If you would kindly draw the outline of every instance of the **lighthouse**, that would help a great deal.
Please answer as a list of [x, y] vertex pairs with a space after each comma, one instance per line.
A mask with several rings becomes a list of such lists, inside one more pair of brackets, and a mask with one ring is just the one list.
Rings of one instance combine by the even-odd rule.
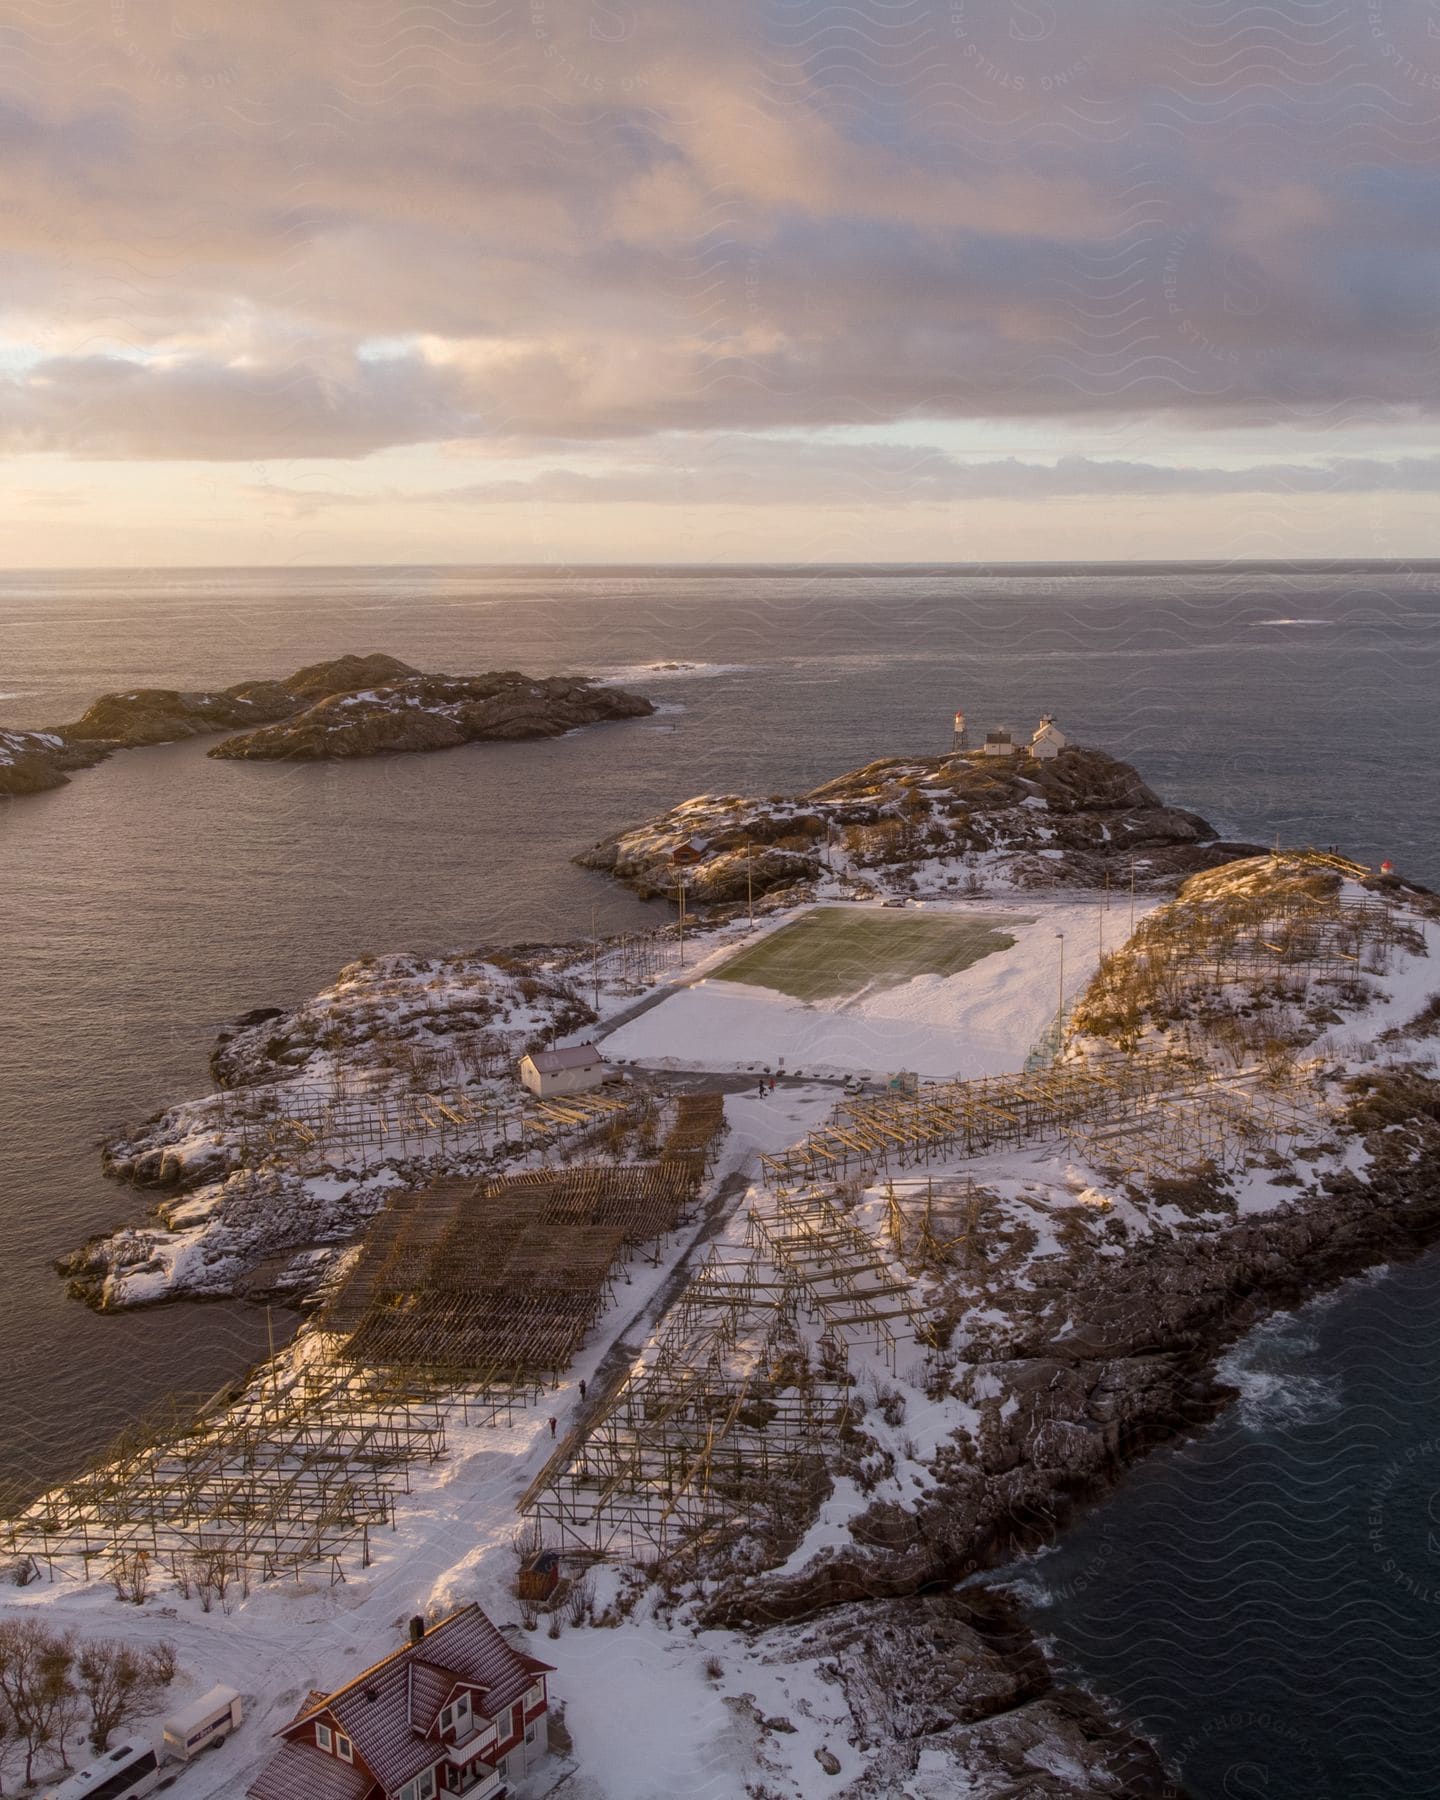
[[968, 751], [970, 746], [966, 718], [964, 712], [957, 710], [954, 715], [954, 734], [952, 747], [954, 752]]

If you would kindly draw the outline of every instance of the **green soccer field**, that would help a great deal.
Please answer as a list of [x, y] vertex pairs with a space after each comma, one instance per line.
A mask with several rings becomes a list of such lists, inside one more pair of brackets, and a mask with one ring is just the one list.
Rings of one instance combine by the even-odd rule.
[[852, 997], [863, 990], [891, 988], [922, 974], [954, 975], [993, 953], [1013, 946], [1015, 939], [1003, 927], [1033, 923], [1033, 918], [856, 910], [843, 907], [818, 907], [734, 956], [712, 978], [768, 987], [803, 1001], [821, 1001]]

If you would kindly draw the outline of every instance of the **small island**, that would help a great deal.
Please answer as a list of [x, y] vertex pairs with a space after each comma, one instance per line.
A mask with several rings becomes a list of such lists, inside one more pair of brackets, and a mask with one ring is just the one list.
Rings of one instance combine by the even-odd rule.
[[511, 670], [464, 677], [424, 673], [392, 656], [378, 654], [348, 655], [306, 666], [283, 680], [251, 680], [219, 690], [141, 689], [102, 695], [73, 723], [37, 730], [0, 732], [0, 796], [37, 793], [65, 785], [72, 771], [93, 766], [118, 750], [158, 745], [214, 733], [235, 732], [208, 753], [220, 758], [315, 760], [446, 749], [473, 742], [553, 737], [593, 723], [649, 716], [655, 707], [643, 697], [578, 675], [538, 678]]

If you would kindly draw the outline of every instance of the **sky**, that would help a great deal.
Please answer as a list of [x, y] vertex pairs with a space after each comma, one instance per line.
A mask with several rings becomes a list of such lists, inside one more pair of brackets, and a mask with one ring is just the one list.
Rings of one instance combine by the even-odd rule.
[[0, 565], [24, 567], [406, 562], [879, 561], [1433, 556], [1440, 477], [1440, 0], [836, 0], [15, 0], [0, 12]]

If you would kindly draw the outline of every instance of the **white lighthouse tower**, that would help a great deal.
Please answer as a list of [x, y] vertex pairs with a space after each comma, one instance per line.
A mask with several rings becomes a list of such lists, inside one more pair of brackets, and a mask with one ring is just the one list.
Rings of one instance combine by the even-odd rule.
[[963, 711], [957, 710], [954, 715], [954, 725], [953, 752], [969, 751], [970, 745], [966, 717]]

